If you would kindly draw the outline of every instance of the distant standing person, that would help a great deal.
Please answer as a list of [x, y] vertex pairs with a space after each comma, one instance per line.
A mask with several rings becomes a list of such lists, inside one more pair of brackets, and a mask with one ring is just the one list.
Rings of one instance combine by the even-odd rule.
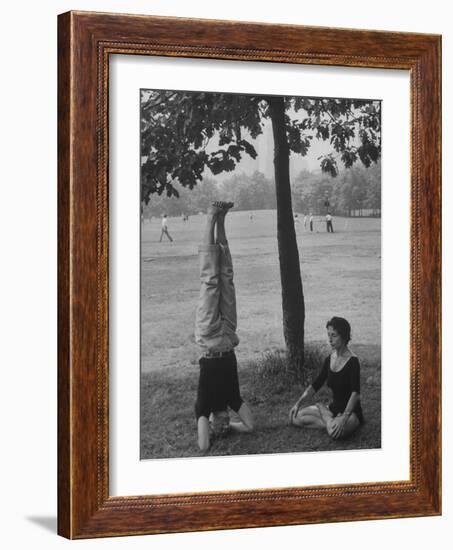
[[308, 230], [307, 229], [307, 225], [308, 217], [305, 213], [304, 215], [303, 221], [304, 231]]
[[[240, 341], [236, 333], [237, 320], [235, 287], [233, 281], [233, 265], [225, 230], [225, 216], [234, 203], [216, 202], [208, 209], [205, 232], [199, 250], [201, 287], [196, 315], [195, 338], [202, 350], [203, 354], [199, 361], [200, 368], [197, 397], [195, 407], [198, 435], [198, 446], [203, 453], [210, 447], [210, 432], [216, 435], [220, 435], [232, 429], [238, 432], [251, 432], [253, 428], [253, 418], [250, 409], [242, 399], [239, 387], [236, 356], [234, 349]], [[228, 407], [238, 414], [240, 422], [229, 422]]]
[[334, 233], [333, 232], [332, 217], [330, 213], [328, 212], [326, 216], [327, 233], [328, 232]]
[[162, 242], [162, 238], [164, 234], [166, 235], [171, 242], [173, 242], [173, 239], [169, 233], [168, 228], [168, 223], [167, 216], [168, 215], [164, 214], [162, 220], [161, 227], [161, 231], [160, 238], [159, 242]]
[[309, 219], [310, 232], [313, 232], [313, 226], [314, 220], [312, 212], [311, 214], [310, 212]]

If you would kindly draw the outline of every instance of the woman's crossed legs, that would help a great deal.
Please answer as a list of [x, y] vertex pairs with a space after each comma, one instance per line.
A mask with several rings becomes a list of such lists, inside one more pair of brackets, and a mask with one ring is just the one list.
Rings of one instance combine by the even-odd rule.
[[334, 416], [330, 409], [323, 404], [318, 403], [315, 405], [308, 406], [300, 410], [297, 415], [293, 419], [293, 424], [299, 427], [317, 429], [326, 429], [327, 433], [334, 439], [342, 439], [347, 437], [358, 428], [360, 424], [359, 420], [355, 413], [352, 413], [347, 420], [339, 436], [337, 426], [340, 420], [341, 415]]

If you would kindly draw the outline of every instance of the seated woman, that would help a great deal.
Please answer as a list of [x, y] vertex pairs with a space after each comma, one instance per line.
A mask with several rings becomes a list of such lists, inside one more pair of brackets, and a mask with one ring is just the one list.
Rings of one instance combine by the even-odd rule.
[[[332, 348], [332, 353], [325, 360], [322, 368], [316, 379], [306, 389], [296, 403], [291, 409], [289, 415], [290, 424], [300, 427], [326, 429], [329, 435], [334, 439], [346, 438], [364, 422], [360, 399], [360, 365], [358, 359], [348, 348], [351, 332], [350, 324], [346, 319], [339, 317], [332, 317], [326, 325], [329, 342]], [[333, 399], [328, 407], [321, 403], [301, 408], [302, 403], [309, 401], [325, 382], [332, 391]]]

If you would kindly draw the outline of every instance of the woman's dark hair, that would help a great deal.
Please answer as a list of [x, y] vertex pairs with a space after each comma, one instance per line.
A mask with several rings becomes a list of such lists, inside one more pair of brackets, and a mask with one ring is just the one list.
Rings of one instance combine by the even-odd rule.
[[351, 338], [351, 327], [349, 323], [346, 319], [339, 317], [334, 316], [326, 323], [326, 328], [331, 327], [338, 333], [346, 345], [348, 344]]

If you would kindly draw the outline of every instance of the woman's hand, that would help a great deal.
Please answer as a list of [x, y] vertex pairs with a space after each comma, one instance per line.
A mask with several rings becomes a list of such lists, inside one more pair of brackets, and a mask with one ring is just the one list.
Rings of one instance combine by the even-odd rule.
[[292, 425], [297, 415], [300, 408], [300, 400], [298, 400], [294, 406], [291, 409], [289, 413], [289, 424]]
[[291, 409], [289, 413], [289, 420], [290, 426], [294, 421], [298, 413], [302, 403], [306, 400], [310, 398], [315, 392], [310, 384], [305, 390], [297, 401], [296, 403]]
[[348, 418], [348, 416], [344, 414], [341, 414], [334, 418], [332, 422], [332, 435], [333, 439], [340, 439], [343, 435], [344, 431]]

